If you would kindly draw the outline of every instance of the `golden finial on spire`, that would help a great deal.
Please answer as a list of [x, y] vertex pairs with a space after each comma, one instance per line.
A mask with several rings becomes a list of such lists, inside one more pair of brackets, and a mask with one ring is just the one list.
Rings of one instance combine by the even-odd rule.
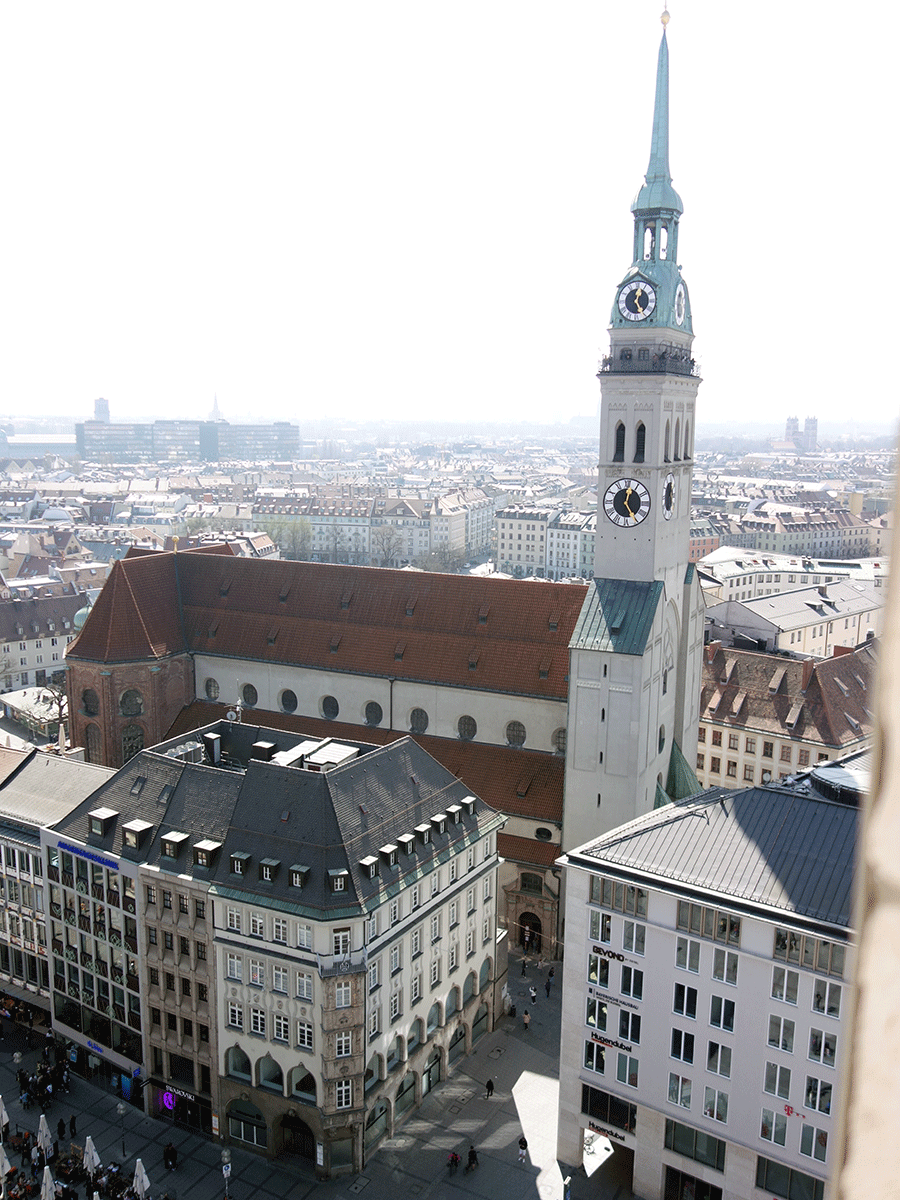
[[664, 9], [661, 15], [661, 22], [664, 28], [667, 26], [670, 20], [670, 15], [667, 9]]

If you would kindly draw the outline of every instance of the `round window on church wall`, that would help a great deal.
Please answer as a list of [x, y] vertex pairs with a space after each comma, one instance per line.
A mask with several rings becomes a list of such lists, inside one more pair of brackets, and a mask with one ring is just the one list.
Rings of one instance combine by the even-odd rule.
[[208, 678], [205, 682], [205, 693], [208, 700], [213, 701], [217, 701], [219, 697], [219, 685], [216, 679], [212, 678]]
[[85, 689], [82, 694], [82, 705], [84, 713], [89, 716], [95, 716], [99, 714], [99, 697], [94, 689]]
[[518, 721], [512, 721], [507, 724], [506, 731], [506, 735], [509, 745], [514, 746], [521, 746], [525, 743], [526, 737], [526, 731], [524, 725]]
[[372, 701], [366, 704], [365, 711], [365, 720], [367, 725], [376, 726], [380, 724], [383, 717], [383, 711], [381, 705], [376, 702]]
[[331, 720], [336, 719], [339, 713], [339, 705], [337, 700], [332, 696], [326, 696], [322, 699], [321, 706], [322, 717]]
[[295, 712], [298, 706], [298, 700], [296, 695], [292, 689], [284, 689], [281, 694], [280, 703], [282, 710], [286, 713], [291, 713]]
[[137, 689], [128, 689], [122, 695], [120, 701], [120, 713], [124, 716], [138, 716], [143, 714], [143, 702], [141, 694]]
[[459, 737], [463, 740], [472, 740], [475, 736], [477, 732], [477, 724], [472, 716], [464, 715], [459, 718], [458, 723], [458, 731]]
[[254, 685], [250, 684], [245, 684], [242, 689], [241, 693], [243, 702], [248, 706], [252, 707], [256, 705], [258, 701], [258, 692]]
[[410, 715], [410, 727], [412, 732], [422, 734], [427, 730], [429, 722], [429, 718], [427, 713], [424, 709], [418, 708], [414, 708]]
[[535, 831], [535, 836], [538, 840], [547, 841], [552, 840], [552, 832], [550, 829], [543, 827], [538, 827]]

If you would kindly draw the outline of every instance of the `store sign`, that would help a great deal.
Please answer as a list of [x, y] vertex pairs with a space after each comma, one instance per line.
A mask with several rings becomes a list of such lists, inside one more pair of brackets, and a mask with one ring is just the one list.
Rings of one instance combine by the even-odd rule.
[[595, 1032], [591, 1032], [591, 1040], [610, 1048], [619, 1049], [631, 1054], [634, 1046], [606, 1038]]
[[591, 1130], [608, 1138], [616, 1140], [625, 1143], [626, 1139], [624, 1134], [620, 1132], [602, 1127], [592, 1121], [588, 1121], [588, 1126]]
[[114, 871], [119, 871], [119, 864], [116, 860], [112, 860], [86, 850], [71, 844], [60, 841], [58, 844], [58, 849], [72, 854], [78, 857], [95, 862]]
[[593, 953], [601, 957], [613, 960], [624, 962], [626, 961], [625, 957], [623, 954], [606, 949], [600, 946], [595, 945], [593, 948]]

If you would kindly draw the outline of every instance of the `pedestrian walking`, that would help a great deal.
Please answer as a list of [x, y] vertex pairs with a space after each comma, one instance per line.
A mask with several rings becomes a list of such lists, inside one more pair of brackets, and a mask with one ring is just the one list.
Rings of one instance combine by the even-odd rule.
[[490, 1077], [486, 1083], [486, 1098], [488, 1099], [492, 1098], [494, 1091], [494, 1085], [493, 1081]]
[[549, 970], [548, 977], [551, 980], [555, 977], [555, 969], [552, 965]]
[[526, 1162], [526, 1153], [528, 1144], [526, 1139], [523, 1134], [518, 1141], [518, 1162]]
[[521, 974], [524, 978], [526, 976], [527, 958], [523, 956], [521, 970]]
[[529, 993], [532, 1004], [536, 1004], [537, 994], [536, 989], [534, 985], [531, 985], [529, 989]]
[[60, 1117], [57, 1127], [57, 1137], [60, 1142], [65, 1139], [66, 1131], [66, 1125], [64, 1119]]
[[474, 1170], [478, 1165], [478, 1159], [477, 1154], [473, 1145], [470, 1145], [467, 1157], [467, 1164], [465, 1170], [467, 1174], [470, 1170]]
[[552, 979], [548, 977], [545, 983], [545, 990], [546, 996], [549, 1000], [551, 989], [552, 983]]
[[529, 1028], [531, 1021], [531, 1017], [529, 1012], [526, 1008], [523, 1015], [523, 1023], [525, 1031], [527, 1032]]
[[74, 1139], [76, 1136], [76, 1117], [74, 1114], [70, 1116], [69, 1127], [70, 1137]]

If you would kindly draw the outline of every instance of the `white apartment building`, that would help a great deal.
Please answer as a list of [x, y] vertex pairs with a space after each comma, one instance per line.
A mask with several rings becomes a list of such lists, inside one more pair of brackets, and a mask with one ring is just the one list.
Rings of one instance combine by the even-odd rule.
[[[821, 1199], [836, 1147], [832, 1098], [839, 1094], [842, 1028], [853, 961], [850, 907], [859, 789], [846, 790], [847, 771], [826, 763], [794, 788], [777, 786], [733, 792], [718, 789], [658, 809], [563, 856], [566, 880], [566, 956], [564, 969], [558, 1158], [573, 1166], [589, 1163], [594, 1138], [607, 1138], [614, 1150], [609, 1170], [644, 1200], [769, 1200], [773, 1197]], [[823, 798], [843, 794], [847, 804]]]
[[548, 579], [558, 579], [577, 577], [587, 579], [593, 576], [597, 512], [569, 512], [557, 515], [549, 524], [547, 534], [547, 549], [546, 572]]
[[499, 571], [520, 576], [546, 577], [549, 526], [558, 514], [555, 510], [514, 506], [496, 512], [496, 545], [495, 560]]
[[888, 559], [829, 560], [783, 555], [763, 555], [729, 546], [722, 546], [701, 558], [697, 564], [707, 605], [714, 600], [746, 600], [812, 586], [826, 585], [840, 581], [861, 582], [880, 587], [884, 585], [889, 572]]
[[54, 675], [65, 671], [65, 648], [73, 640], [75, 633], [73, 625], [75, 613], [85, 605], [84, 595], [41, 596], [32, 598], [10, 598], [8, 594], [0, 600], [0, 690], [8, 691], [47, 683]]

